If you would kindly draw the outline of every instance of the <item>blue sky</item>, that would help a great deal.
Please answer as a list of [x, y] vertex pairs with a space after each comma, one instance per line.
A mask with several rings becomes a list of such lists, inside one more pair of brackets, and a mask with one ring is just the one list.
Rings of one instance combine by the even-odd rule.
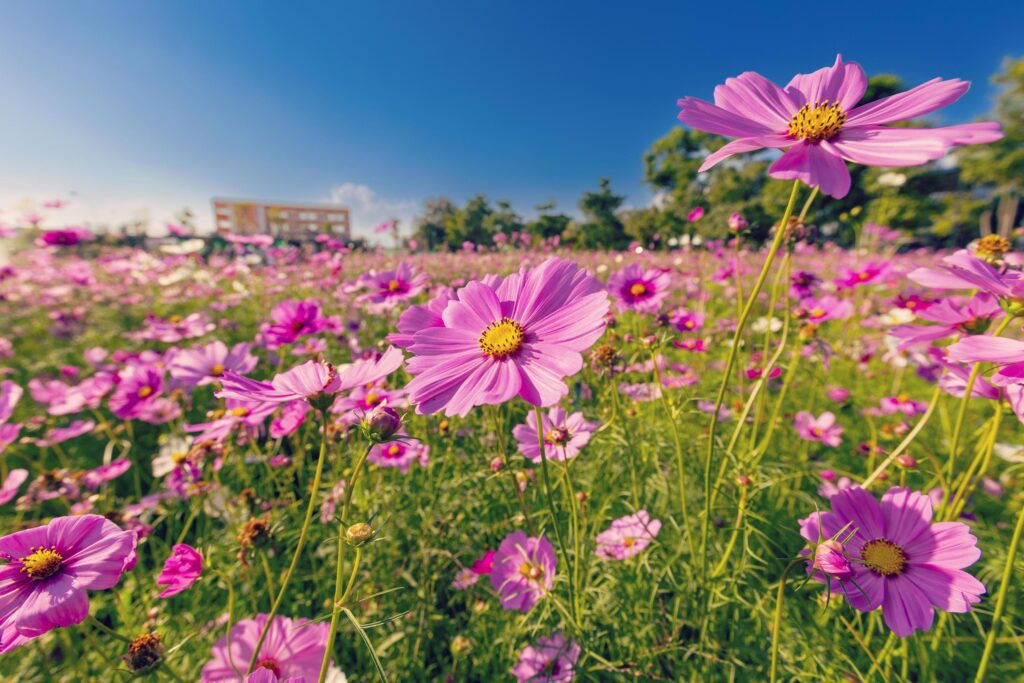
[[650, 198], [642, 182], [642, 152], [675, 123], [676, 99], [687, 94], [709, 98], [717, 82], [746, 70], [757, 70], [779, 82], [831, 63], [838, 51], [870, 72], [896, 72], [911, 85], [935, 76], [966, 78], [975, 87], [941, 119], [954, 124], [988, 111], [994, 91], [986, 81], [1006, 55], [1023, 53], [1024, 3], [992, 2], [863, 3], [589, 2], [190, 2], [6, 2], [0, 29], [0, 69], [5, 87], [0, 135], [0, 219], [27, 209], [29, 200], [74, 195], [64, 214], [67, 220], [125, 220], [144, 208], [156, 224], [187, 204], [208, 224], [211, 195], [311, 201], [336, 199], [352, 205], [356, 224], [364, 228], [392, 214], [408, 219], [425, 196], [444, 195], [460, 201], [476, 192], [510, 200], [523, 212], [553, 196], [564, 210], [574, 210], [580, 193], [605, 176], [637, 206]]

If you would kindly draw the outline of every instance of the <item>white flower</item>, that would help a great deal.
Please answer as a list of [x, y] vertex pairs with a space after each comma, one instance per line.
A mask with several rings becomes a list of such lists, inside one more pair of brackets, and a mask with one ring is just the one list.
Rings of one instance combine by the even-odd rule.
[[909, 309], [897, 307], [889, 310], [889, 311], [879, 316], [879, 320], [883, 325], [892, 326], [910, 323], [915, 319], [915, 314]]
[[897, 188], [902, 186], [907, 182], [907, 177], [905, 174], [894, 172], [885, 172], [880, 175], [877, 180], [881, 186]]
[[773, 332], [780, 331], [783, 325], [783, 321], [775, 317], [762, 316], [753, 323], [751, 327], [752, 331], [759, 333], [764, 333], [770, 329]]
[[160, 250], [165, 253], [173, 255], [186, 255], [201, 252], [205, 247], [205, 241], [200, 238], [194, 238], [176, 243], [164, 244], [160, 246]]

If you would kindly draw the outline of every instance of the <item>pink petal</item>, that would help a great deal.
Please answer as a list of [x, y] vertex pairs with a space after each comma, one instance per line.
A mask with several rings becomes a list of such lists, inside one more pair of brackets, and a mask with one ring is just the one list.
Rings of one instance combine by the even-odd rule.
[[844, 197], [849, 191], [851, 180], [849, 173], [842, 158], [825, 150], [824, 144], [810, 144], [806, 142], [800, 142], [789, 149], [770, 168], [771, 177], [783, 179], [798, 179], [813, 187], [819, 187], [821, 192], [838, 199]]
[[800, 74], [794, 77], [786, 87], [785, 92], [801, 106], [806, 103], [815, 104], [821, 102], [839, 103], [845, 112], [855, 105], [865, 93], [867, 86], [867, 77], [858, 63], [844, 63], [838, 54], [833, 67], [825, 67], [810, 74]]
[[880, 506], [885, 523], [886, 538], [900, 545], [908, 545], [921, 534], [929, 530], [932, 517], [932, 508], [931, 499], [924, 495], [906, 488], [892, 487], [882, 497]]
[[746, 72], [735, 78], [729, 78], [715, 89], [715, 104], [742, 117], [753, 119], [768, 128], [781, 132], [787, 129], [789, 121], [803, 103], [797, 103], [790, 95], [766, 78], [754, 72]]
[[15, 618], [15, 625], [18, 632], [24, 636], [35, 637], [58, 627], [66, 627], [80, 623], [88, 616], [89, 604], [86, 591], [76, 585], [72, 577], [66, 574], [60, 574], [47, 580], [35, 584], [32, 591], [26, 598]]
[[958, 79], [946, 80], [935, 78], [912, 89], [858, 107], [848, 112], [847, 125], [876, 125], [906, 120], [920, 116], [948, 105], [956, 101], [969, 89], [970, 83]]
[[957, 362], [980, 362], [1014, 363], [1024, 361], [1024, 341], [1000, 337], [982, 336], [973, 336], [961, 340], [950, 346], [948, 352], [948, 359]]
[[697, 172], [705, 172], [727, 158], [736, 154], [759, 150], [765, 148], [779, 148], [786, 147], [794, 143], [794, 140], [786, 135], [767, 135], [756, 137], [746, 137], [731, 141], [718, 150], [708, 155]]
[[934, 610], [928, 597], [911, 581], [904, 576], [888, 580], [886, 584], [885, 597], [883, 604], [883, 615], [886, 623], [895, 634], [901, 637], [906, 637], [910, 635], [916, 630], [929, 631], [932, 625], [934, 617]]
[[846, 125], [836, 137], [822, 143], [824, 147], [834, 149], [835, 153], [852, 162], [866, 165], [886, 167], [900, 167], [920, 165], [944, 156], [953, 143], [949, 141], [949, 137], [929, 129], [915, 129], [870, 127], [860, 128]]
[[981, 596], [987, 592], [985, 586], [977, 579], [966, 572], [933, 565], [915, 565], [913, 569], [912, 580], [924, 592], [935, 607], [949, 612], [960, 613], [968, 612], [973, 604], [980, 602]]
[[683, 123], [695, 129], [707, 132], [730, 137], [753, 137], [778, 133], [778, 129], [774, 127], [769, 127], [755, 120], [741, 116], [708, 102], [692, 97], [687, 97], [679, 100], [677, 104], [681, 108], [677, 118]]

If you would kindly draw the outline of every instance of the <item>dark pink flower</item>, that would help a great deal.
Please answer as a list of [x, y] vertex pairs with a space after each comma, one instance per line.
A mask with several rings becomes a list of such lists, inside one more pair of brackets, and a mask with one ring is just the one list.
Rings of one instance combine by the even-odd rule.
[[619, 311], [632, 310], [647, 313], [656, 312], [671, 290], [671, 278], [666, 271], [658, 269], [644, 269], [638, 264], [634, 263], [613, 274], [608, 281], [608, 291], [616, 301]]
[[168, 368], [172, 378], [185, 387], [203, 386], [220, 380], [226, 371], [230, 370], [240, 374], [248, 373], [256, 366], [258, 359], [251, 353], [252, 343], [238, 343], [230, 349], [221, 341], [215, 340], [208, 344], [181, 351], [175, 355]]
[[165, 562], [163, 569], [157, 580], [157, 585], [168, 587], [159, 594], [159, 597], [166, 598], [176, 595], [190, 588], [201, 575], [203, 568], [203, 558], [201, 553], [196, 549], [186, 544], [178, 544], [172, 547], [172, 553]]
[[798, 435], [804, 439], [822, 443], [828, 446], [835, 447], [842, 443], [841, 435], [844, 431], [842, 426], [836, 424], [836, 417], [832, 412], [826, 411], [817, 417], [806, 411], [801, 411], [796, 414], [794, 421], [794, 427]]

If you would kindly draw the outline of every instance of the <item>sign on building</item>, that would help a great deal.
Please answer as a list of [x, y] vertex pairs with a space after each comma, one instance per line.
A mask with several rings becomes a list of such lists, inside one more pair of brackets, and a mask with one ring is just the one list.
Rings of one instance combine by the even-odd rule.
[[212, 203], [217, 234], [268, 234], [280, 239], [305, 241], [319, 234], [328, 234], [343, 241], [351, 240], [350, 214], [347, 208], [335, 205], [313, 204], [280, 204], [256, 201], [213, 198]]

